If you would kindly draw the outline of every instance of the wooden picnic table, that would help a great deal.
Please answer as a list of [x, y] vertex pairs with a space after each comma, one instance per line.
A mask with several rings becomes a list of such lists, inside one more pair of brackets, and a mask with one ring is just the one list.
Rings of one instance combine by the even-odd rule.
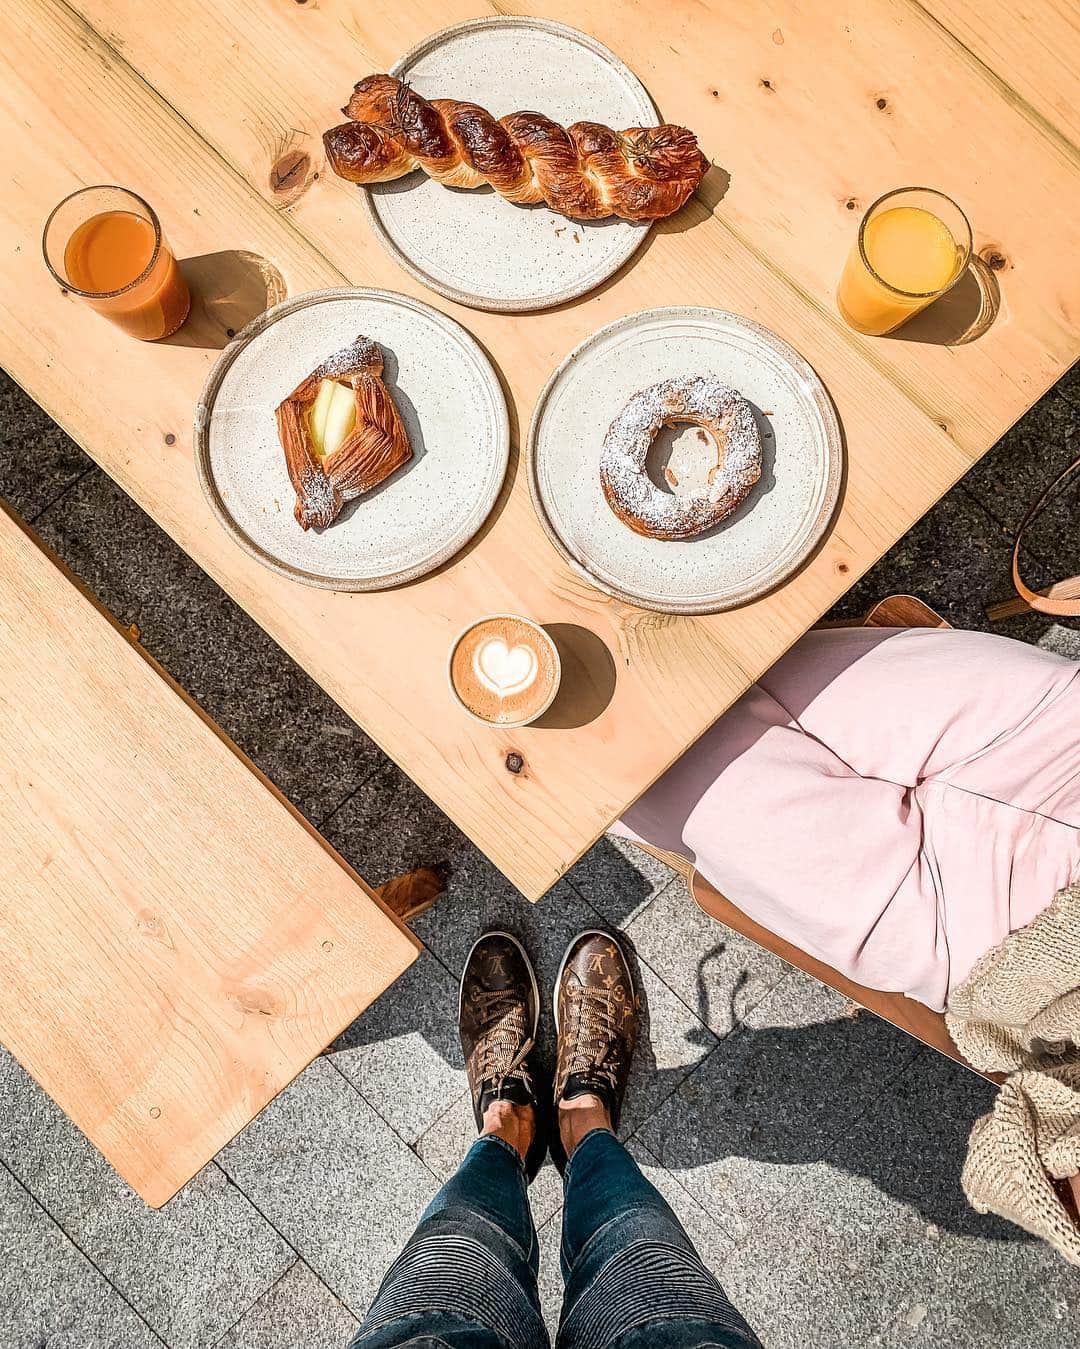
[[[511, 5], [465, 0], [163, 0], [23, 0], [0, 13], [0, 95], [9, 186], [0, 205], [0, 362], [86, 449], [378, 742], [530, 898], [539, 897], [637, 796], [971, 466], [1073, 361], [1080, 350], [1080, 156], [1073, 84], [1080, 46], [1077, 10], [1061, 0], [1028, 0], [1020, 10], [997, 0], [869, 0], [824, 6], [712, 0], [563, 0]], [[462, 556], [426, 580], [394, 593], [331, 594], [300, 587], [259, 566], [228, 539], [205, 505], [192, 464], [191, 410], [217, 348], [256, 300], [346, 283], [393, 288], [434, 302], [478, 337], [503, 375], [517, 445], [550, 370], [584, 337], [620, 315], [661, 304], [709, 304], [750, 315], [793, 343], [820, 373], [837, 406], [846, 439], [847, 474], [837, 520], [812, 562], [775, 593], [735, 611], [704, 618], [666, 618], [605, 597], [568, 570], [536, 522], [517, 455], [491, 524]], [[583, 28], [615, 50], [643, 79], [666, 117], [693, 127], [716, 166], [695, 199], [664, 224], [616, 281], [578, 303], [535, 316], [479, 313], [426, 294], [376, 243], [351, 188], [326, 169], [320, 139], [359, 76], [384, 69], [429, 31], [495, 10], [535, 13]], [[941, 343], [964, 297], [895, 339], [867, 339], [847, 330], [834, 309], [833, 290], [863, 208], [886, 189], [912, 183], [939, 186], [966, 208], [985, 273], [1000, 283], [1001, 311], [987, 333], [964, 346]], [[40, 229], [51, 206], [78, 185], [119, 181], [152, 201], [201, 298], [177, 339], [151, 347], [127, 339], [54, 284], [40, 262]], [[590, 630], [610, 649], [618, 676], [607, 710], [584, 726], [499, 733], [472, 723], [454, 709], [443, 674], [449, 641], [471, 617], [504, 609]], [[524, 756], [524, 771], [506, 771], [510, 749]]]

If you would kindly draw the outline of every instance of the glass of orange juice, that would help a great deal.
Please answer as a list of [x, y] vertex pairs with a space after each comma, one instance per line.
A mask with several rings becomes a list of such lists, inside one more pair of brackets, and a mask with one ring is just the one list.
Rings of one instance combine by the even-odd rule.
[[948, 196], [929, 188], [904, 188], [889, 192], [873, 203], [864, 216], [837, 288], [837, 306], [848, 324], [860, 332], [873, 335], [888, 334], [946, 292], [961, 277], [971, 257], [972, 239], [969, 222], [961, 209]]
[[42, 244], [46, 265], [61, 287], [78, 295], [128, 333], [146, 341], [172, 335], [187, 318], [190, 307], [190, 293], [175, 258], [164, 238], [157, 215], [145, 200], [127, 189], [105, 185], [84, 188], [63, 199], [50, 215], [44, 228]]

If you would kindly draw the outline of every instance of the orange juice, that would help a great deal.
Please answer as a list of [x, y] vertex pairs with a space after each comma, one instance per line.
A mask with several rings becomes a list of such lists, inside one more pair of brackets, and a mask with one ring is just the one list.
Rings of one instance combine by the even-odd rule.
[[65, 247], [65, 268], [72, 285], [81, 290], [103, 294], [123, 289], [141, 275], [152, 259], [156, 244], [155, 230], [149, 221], [128, 211], [115, 210], [96, 214], [79, 225]]
[[[860, 236], [849, 256], [837, 290], [837, 304], [844, 319], [859, 332], [881, 335], [892, 331], [947, 290], [966, 266], [970, 250], [970, 238], [959, 241], [947, 222], [926, 205], [887, 205], [892, 197], [914, 194], [909, 190], [901, 194], [891, 194], [869, 212], [860, 229]], [[931, 198], [938, 195], [923, 190], [921, 196]], [[953, 208], [966, 226], [961, 212]]]
[[190, 294], [178, 264], [163, 237], [156, 215], [146, 202], [126, 189], [103, 186], [84, 189], [68, 197], [54, 211], [46, 224], [42, 243], [46, 262], [58, 282], [133, 335], [146, 341], [171, 335], [184, 322], [190, 307]]

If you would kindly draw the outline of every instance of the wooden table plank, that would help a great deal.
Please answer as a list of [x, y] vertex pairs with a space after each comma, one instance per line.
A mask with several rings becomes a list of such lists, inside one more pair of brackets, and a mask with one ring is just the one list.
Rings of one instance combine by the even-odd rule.
[[[1076, 190], [1080, 162], [1015, 106], [1015, 101], [911, 0], [865, 0], [827, 7], [703, 5], [692, 0], [620, 4], [605, 0], [528, 0], [498, 9], [548, 16], [583, 27], [613, 47], [642, 76], [667, 116], [691, 124], [732, 183], [721, 202], [712, 183], [700, 194], [716, 218], [673, 242], [672, 254], [684, 259], [719, 305], [743, 302], [713, 265], [717, 231], [726, 230], [789, 281], [817, 311], [810, 321], [829, 324], [970, 454], [982, 454], [1075, 357], [1080, 315], [1080, 281], [1059, 259], [1080, 248], [1080, 216], [1063, 208], [1062, 186]], [[329, 0], [317, 7], [285, 6], [265, 18], [257, 0], [229, 0], [191, 15], [189, 0], [164, 0], [165, 23], [135, 0], [80, 0], [80, 9], [103, 30], [122, 37], [124, 54], [270, 200], [273, 160], [288, 150], [309, 153], [313, 172], [323, 167], [319, 131], [340, 118], [338, 109], [359, 74], [384, 67], [432, 28], [491, 10], [478, 0], [349, 3]], [[915, 338], [935, 336], [960, 307], [954, 301], [905, 330], [904, 338], [868, 339], [846, 330], [835, 310], [833, 291], [863, 208], [889, 187], [927, 181], [953, 193], [972, 217], [976, 251], [994, 261], [1005, 302], [991, 333], [962, 352]], [[358, 241], [352, 187], [321, 179], [289, 208], [294, 219], [340, 269], [353, 273], [382, 265], [367, 249], [382, 251], [366, 231]], [[633, 270], [616, 288], [624, 310], [631, 308]], [[993, 135], [964, 138], [964, 127], [993, 128]], [[204, 73], [219, 92], [211, 102], [202, 95]], [[948, 100], [942, 100], [940, 71], [948, 70]], [[298, 50], [311, 50], [307, 66], [293, 59]], [[268, 93], [289, 86], [283, 101]]]
[[165, 1202], [417, 957], [417, 942], [385, 912], [369, 888], [4, 509], [0, 511], [0, 845], [5, 877], [0, 893], [0, 1038], [134, 1189], [155, 1207]]
[[[656, 33], [686, 26], [690, 6], [545, 6], [545, 11], [591, 27], [637, 67], [669, 114], [698, 127], [722, 164], [728, 144], [740, 156], [725, 200], [696, 201], [663, 227], [618, 283], [566, 310], [523, 318], [480, 314], [438, 302], [475, 332], [501, 367], [520, 435], [546, 374], [576, 342], [615, 316], [657, 303], [713, 303], [751, 314], [788, 337], [820, 371], [838, 405], [850, 451], [848, 479], [837, 525], [812, 563], [782, 591], [734, 613], [693, 620], [647, 614], [594, 593], [564, 568], [535, 523], [519, 466], [487, 535], [448, 569], [401, 594], [326, 597], [282, 582], [244, 558], [221, 537], [194, 487], [186, 420], [209, 354], [170, 347], [137, 349], [55, 292], [36, 259], [35, 231], [51, 203], [78, 181], [121, 180], [155, 200], [180, 255], [243, 245], [274, 261], [293, 293], [338, 277], [424, 295], [369, 236], [351, 188], [323, 172], [318, 135], [367, 64], [384, 65], [426, 31], [484, 8], [461, 0], [275, 7], [223, 0], [212, 10], [170, 0], [148, 12], [130, 0], [84, 0], [81, 6], [116, 50], [54, 3], [34, 0], [1, 18], [5, 88], [0, 92], [18, 189], [0, 208], [4, 298], [12, 319], [0, 337], [0, 358], [132, 494], [277, 638], [530, 896], [538, 896], [619, 812], [925, 510], [1076, 353], [1076, 336], [1042, 270], [1034, 273], [1040, 293], [977, 344], [953, 351], [857, 338], [831, 310], [831, 288], [854, 223], [822, 168], [838, 158], [815, 118], [771, 125], [761, 166], [754, 160], [761, 113], [725, 110], [703, 77], [717, 68], [706, 42], [684, 42], [684, 65], [668, 64]], [[490, 732], [456, 717], [441, 674], [452, 633], [473, 614], [503, 607], [589, 628], [607, 644], [619, 671], [616, 696], [600, 719], [573, 731]], [[987, 84], [987, 104], [1004, 137], [1064, 191], [1075, 183], [1070, 166], [1048, 159], [1039, 133]], [[805, 180], [805, 208], [786, 198], [786, 220], [738, 203], [761, 200], [777, 164]], [[275, 193], [270, 171], [283, 152], [298, 147], [313, 155], [308, 185], [296, 199]], [[859, 159], [894, 155], [907, 172], [917, 152], [917, 129]], [[940, 78], [912, 60], [917, 97], [927, 100]], [[502, 766], [511, 746], [525, 753], [529, 771], [514, 778]], [[950, 60], [923, 35], [916, 56]], [[728, 71], [755, 55], [736, 40]], [[733, 7], [723, 10], [737, 39], [741, 22]], [[995, 210], [1009, 209], [999, 176]], [[178, 438], [169, 451], [160, 446], [165, 429]], [[697, 88], [687, 74], [692, 62], [702, 67]], [[154, 389], [152, 411], [136, 388]], [[1010, 360], [1023, 377], [1002, 378]]]
[[1080, 68], [1080, 7], [1072, 0], [1024, 0], [989, 8], [976, 0], [921, 0], [921, 7], [947, 30], [973, 59], [981, 63], [1027, 105], [1033, 115], [1043, 119], [1075, 148], [1080, 145], [1080, 104], [1077, 99], [1078, 72]]
[[[667, 114], [698, 129], [711, 156], [730, 174], [731, 187], [714, 209], [717, 221], [784, 273], [819, 308], [819, 321], [836, 325], [920, 409], [973, 455], [984, 453], [1076, 357], [1080, 330], [1080, 277], [1060, 260], [1080, 252], [1080, 215], [1071, 206], [1080, 190], [1080, 157], [1025, 114], [1013, 97], [911, 0], [854, 0], [822, 6], [697, 4], [682, 0], [661, 7], [612, 5], [606, 0], [548, 0], [518, 7], [577, 23], [618, 49], [640, 72]], [[963, 348], [939, 344], [969, 287], [890, 338], [867, 338], [844, 329], [835, 307], [834, 290], [863, 210], [884, 191], [911, 184], [933, 185], [955, 197], [971, 220], [976, 254], [993, 262], [1002, 303], [996, 323], [981, 339]], [[1010, 24], [1011, 6], [999, 0], [980, 7], [983, 25]]]

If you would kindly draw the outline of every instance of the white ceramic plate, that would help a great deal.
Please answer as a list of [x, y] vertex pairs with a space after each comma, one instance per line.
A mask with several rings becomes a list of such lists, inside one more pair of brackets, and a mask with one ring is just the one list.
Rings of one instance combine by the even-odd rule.
[[[626, 316], [588, 338], [556, 370], [538, 399], [528, 438], [529, 477], [534, 506], [552, 541], [579, 573], [604, 592], [650, 609], [683, 614], [711, 613], [740, 605], [778, 585], [804, 562], [826, 531], [838, 498], [842, 472], [842, 440], [835, 412], [819, 377], [791, 347], [757, 323], [722, 310], [667, 307]], [[763, 439], [763, 477], [737, 511], [712, 530], [690, 541], [661, 541], [640, 536], [617, 518], [606, 503], [599, 481], [599, 451], [613, 417], [634, 393], [667, 377], [714, 373], [753, 404]]]
[[[507, 202], [491, 189], [449, 190], [418, 172], [396, 181], [359, 188], [378, 237], [402, 266], [427, 287], [457, 302], [496, 311], [534, 311], [583, 295], [617, 271], [645, 241], [650, 225], [612, 219], [596, 222], [572, 221], [543, 205], [524, 207]], [[424, 97], [448, 97], [475, 102], [498, 117], [520, 110], [537, 110], [566, 126], [580, 120], [600, 121], [617, 129], [658, 123], [657, 110], [638, 78], [604, 46], [572, 28], [546, 20], [511, 16], [483, 18], [455, 25], [432, 36], [406, 54], [389, 73], [409, 81]]]
[[[474, 339], [454, 321], [419, 301], [388, 291], [341, 289], [303, 294], [272, 307], [241, 331], [222, 353], [205, 384], [194, 418], [196, 462], [202, 485], [218, 518], [241, 546], [271, 568], [307, 584], [336, 590], [377, 590], [400, 584], [428, 573], [458, 551], [480, 528], [498, 497], [508, 464], [509, 434], [506, 404], [495, 372]], [[413, 460], [371, 492], [349, 503], [328, 529], [303, 531], [292, 516], [295, 498], [276, 428], [274, 409], [308, 373], [331, 353], [351, 343], [359, 333], [373, 338], [384, 352], [384, 376], [410, 436]]]

